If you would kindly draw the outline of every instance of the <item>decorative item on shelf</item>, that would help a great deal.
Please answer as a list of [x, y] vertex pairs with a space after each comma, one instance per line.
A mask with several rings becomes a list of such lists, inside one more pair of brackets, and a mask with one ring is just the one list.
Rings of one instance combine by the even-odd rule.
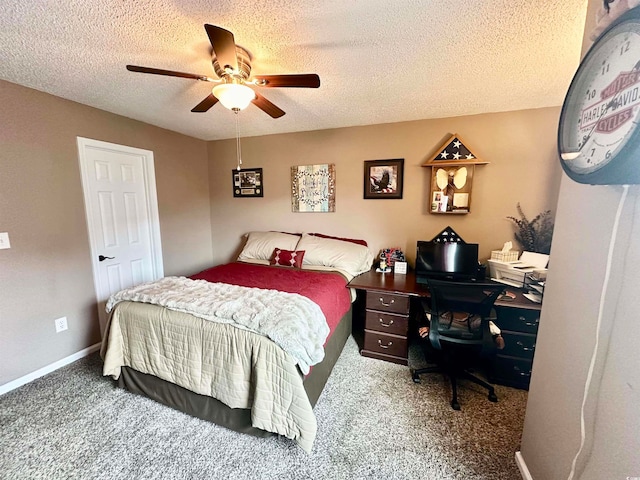
[[335, 212], [335, 164], [324, 164], [320, 165], [291, 166], [292, 196], [292, 212]]
[[553, 218], [549, 209], [539, 214], [529, 221], [518, 202], [517, 208], [520, 218], [509, 216], [506, 218], [514, 222], [516, 229], [514, 235], [516, 240], [521, 246], [524, 251], [546, 254], [550, 254], [551, 243], [554, 226]]
[[457, 133], [448, 138], [428, 161], [423, 164], [424, 167], [432, 167], [431, 180], [431, 189], [429, 199], [431, 213], [465, 214], [470, 212], [471, 191], [475, 165], [483, 165], [489, 162], [479, 160], [461, 140]]
[[263, 197], [263, 181], [262, 168], [255, 168], [238, 171], [232, 169], [233, 197]]
[[403, 175], [404, 159], [392, 159], [388, 160], [373, 160], [364, 162], [364, 199], [402, 199], [403, 191]]

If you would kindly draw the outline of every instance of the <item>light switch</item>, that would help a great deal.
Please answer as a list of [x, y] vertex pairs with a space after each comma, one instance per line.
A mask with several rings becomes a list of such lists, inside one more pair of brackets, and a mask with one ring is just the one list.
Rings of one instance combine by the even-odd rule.
[[10, 244], [8, 232], [0, 232], [0, 249], [8, 249], [10, 248]]

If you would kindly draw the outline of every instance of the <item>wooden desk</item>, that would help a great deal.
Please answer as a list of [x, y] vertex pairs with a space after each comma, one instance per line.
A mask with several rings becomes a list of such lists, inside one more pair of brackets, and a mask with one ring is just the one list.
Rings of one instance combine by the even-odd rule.
[[[416, 282], [415, 272], [411, 271], [405, 275], [389, 273], [383, 274], [372, 270], [354, 278], [347, 287], [357, 289], [362, 300], [356, 304], [355, 315], [363, 319], [364, 333], [361, 355], [407, 365], [408, 361], [409, 329], [411, 315], [417, 310], [411, 307], [418, 299], [429, 295], [427, 286]], [[530, 301], [518, 289], [505, 285], [505, 289], [516, 294], [516, 298], [512, 300], [498, 300], [495, 304], [497, 316], [496, 323], [501, 330], [506, 347], [493, 358], [489, 375], [490, 381], [520, 388], [528, 388], [530, 378], [540, 314], [541, 305]]]

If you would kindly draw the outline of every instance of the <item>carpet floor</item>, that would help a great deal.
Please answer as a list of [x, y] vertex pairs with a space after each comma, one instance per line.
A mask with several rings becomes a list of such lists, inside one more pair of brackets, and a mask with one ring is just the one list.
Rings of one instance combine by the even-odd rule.
[[[519, 448], [528, 392], [497, 385], [498, 403], [488, 402], [486, 392], [466, 381], [459, 390], [460, 412], [450, 409], [450, 382], [440, 374], [423, 376], [420, 384], [413, 384], [407, 367], [360, 356], [356, 342], [350, 337], [314, 410], [318, 421], [318, 434], [311, 454], [307, 454], [292, 441], [282, 437], [256, 438], [231, 431], [173, 410], [150, 400], [115, 387], [113, 381], [101, 375], [102, 360], [94, 354], [21, 387], [0, 397], [0, 478], [4, 480], [22, 479], [403, 479], [458, 479], [515, 480], [521, 478], [513, 456]], [[410, 363], [417, 366], [423, 362], [421, 350], [411, 348]]]

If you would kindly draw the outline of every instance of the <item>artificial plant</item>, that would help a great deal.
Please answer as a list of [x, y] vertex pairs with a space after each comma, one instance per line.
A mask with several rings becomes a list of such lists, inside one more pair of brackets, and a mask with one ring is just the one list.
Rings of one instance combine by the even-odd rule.
[[523, 251], [527, 251], [546, 254], [550, 254], [551, 243], [554, 227], [553, 218], [549, 209], [537, 215], [531, 220], [529, 220], [518, 202], [517, 208], [520, 218], [509, 216], [507, 218], [515, 223], [516, 229], [514, 235], [516, 240], [521, 246]]

